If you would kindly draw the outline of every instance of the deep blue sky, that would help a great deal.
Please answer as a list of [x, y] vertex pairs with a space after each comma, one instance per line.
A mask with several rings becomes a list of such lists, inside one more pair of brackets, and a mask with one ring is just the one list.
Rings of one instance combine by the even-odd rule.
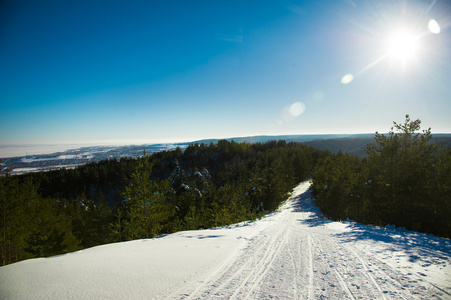
[[[410, 0], [364, 1], [352, 0], [308, 1], [37, 1], [4, 0], [0, 4], [0, 144], [49, 143], [145, 143], [187, 141], [204, 138], [218, 138], [254, 135], [340, 133], [369, 133], [389, 131], [393, 121], [403, 122], [405, 113], [422, 120], [423, 127], [432, 127], [432, 133], [451, 132], [451, 5], [445, 1]], [[385, 59], [387, 36], [403, 26], [414, 32], [421, 47], [410, 61], [397, 61], [391, 57]], [[442, 32], [433, 35], [428, 29], [429, 19], [436, 19]], [[353, 82], [342, 84], [342, 76], [353, 73]]]

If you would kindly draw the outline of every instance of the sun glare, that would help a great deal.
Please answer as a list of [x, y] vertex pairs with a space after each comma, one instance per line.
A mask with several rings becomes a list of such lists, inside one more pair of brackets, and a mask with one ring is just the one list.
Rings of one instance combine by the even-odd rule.
[[[406, 70], [420, 70], [428, 65], [427, 60], [432, 57], [430, 51], [437, 47], [441, 47], [440, 42], [435, 36], [439, 35], [443, 29], [437, 21], [428, 15], [428, 11], [434, 6], [436, 1], [433, 1], [430, 5], [425, 14], [417, 14], [413, 15], [407, 14], [407, 10], [398, 15], [391, 15], [387, 12], [381, 12], [383, 17], [375, 23], [375, 27], [367, 26], [366, 22], [361, 24], [355, 23], [359, 28], [364, 30], [364, 37], [359, 42], [367, 40], [371, 42], [367, 46], [369, 50], [375, 54], [372, 60], [361, 68], [351, 73], [344, 75], [341, 79], [341, 83], [344, 85], [350, 84], [353, 80], [377, 66], [385, 62], [386, 72], [399, 71], [404, 75], [409, 74]], [[393, 11], [396, 11], [396, 7], [393, 7]], [[375, 11], [377, 16], [379, 12]]]
[[419, 40], [412, 32], [405, 30], [399, 30], [392, 33], [386, 41], [387, 51], [388, 56], [397, 61], [405, 62], [411, 60], [417, 56], [419, 48]]

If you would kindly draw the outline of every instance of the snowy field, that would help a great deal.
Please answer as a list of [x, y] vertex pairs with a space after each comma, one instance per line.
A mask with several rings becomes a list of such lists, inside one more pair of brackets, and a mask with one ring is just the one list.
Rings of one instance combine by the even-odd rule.
[[49, 258], [34, 259], [0, 267], [0, 299], [273, 299], [451, 299], [451, 241], [420, 233], [387, 227], [383, 228], [350, 222], [332, 222], [324, 219], [314, 204], [308, 189], [310, 183], [304, 182], [295, 189], [293, 195], [278, 212], [273, 213], [258, 221], [214, 229], [180, 232], [153, 239], [132, 241], [99, 246], [68, 254]]

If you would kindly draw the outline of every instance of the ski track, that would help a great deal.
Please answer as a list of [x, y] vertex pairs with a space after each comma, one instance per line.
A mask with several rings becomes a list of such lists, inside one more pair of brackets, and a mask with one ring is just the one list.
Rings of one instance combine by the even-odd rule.
[[[325, 220], [317, 210], [308, 190], [309, 183], [303, 183], [296, 190], [299, 194], [295, 194], [283, 205], [281, 210], [263, 219], [268, 225], [252, 237], [242, 237], [246, 241], [230, 255], [228, 259], [202, 276], [198, 276], [171, 294], [159, 298], [180, 299], [414, 299], [451, 299], [450, 288], [445, 286], [440, 287], [419, 275], [391, 265], [370, 251], [366, 251], [359, 248], [356, 241], [351, 241], [327, 226], [333, 222]], [[442, 263], [448, 268], [450, 262], [449, 253], [445, 253]]]

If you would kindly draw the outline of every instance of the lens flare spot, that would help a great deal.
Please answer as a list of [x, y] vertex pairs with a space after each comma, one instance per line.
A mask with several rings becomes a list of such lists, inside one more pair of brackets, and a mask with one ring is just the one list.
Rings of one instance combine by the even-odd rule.
[[353, 81], [354, 77], [352, 74], [347, 74], [343, 76], [341, 80], [341, 83], [345, 85], [348, 84]]
[[441, 30], [439, 25], [437, 21], [433, 19], [432, 19], [430, 20], [429, 20], [428, 24], [428, 28], [430, 32], [435, 34], [439, 34]]
[[300, 102], [295, 102], [290, 106], [288, 111], [291, 116], [294, 117], [298, 117], [299, 115], [303, 114], [305, 110], [305, 106], [304, 103]]
[[304, 113], [305, 109], [305, 104], [301, 102], [296, 102], [292, 104], [285, 107], [284, 108], [281, 114], [282, 120], [285, 121], [289, 122], [294, 120], [299, 116]]

